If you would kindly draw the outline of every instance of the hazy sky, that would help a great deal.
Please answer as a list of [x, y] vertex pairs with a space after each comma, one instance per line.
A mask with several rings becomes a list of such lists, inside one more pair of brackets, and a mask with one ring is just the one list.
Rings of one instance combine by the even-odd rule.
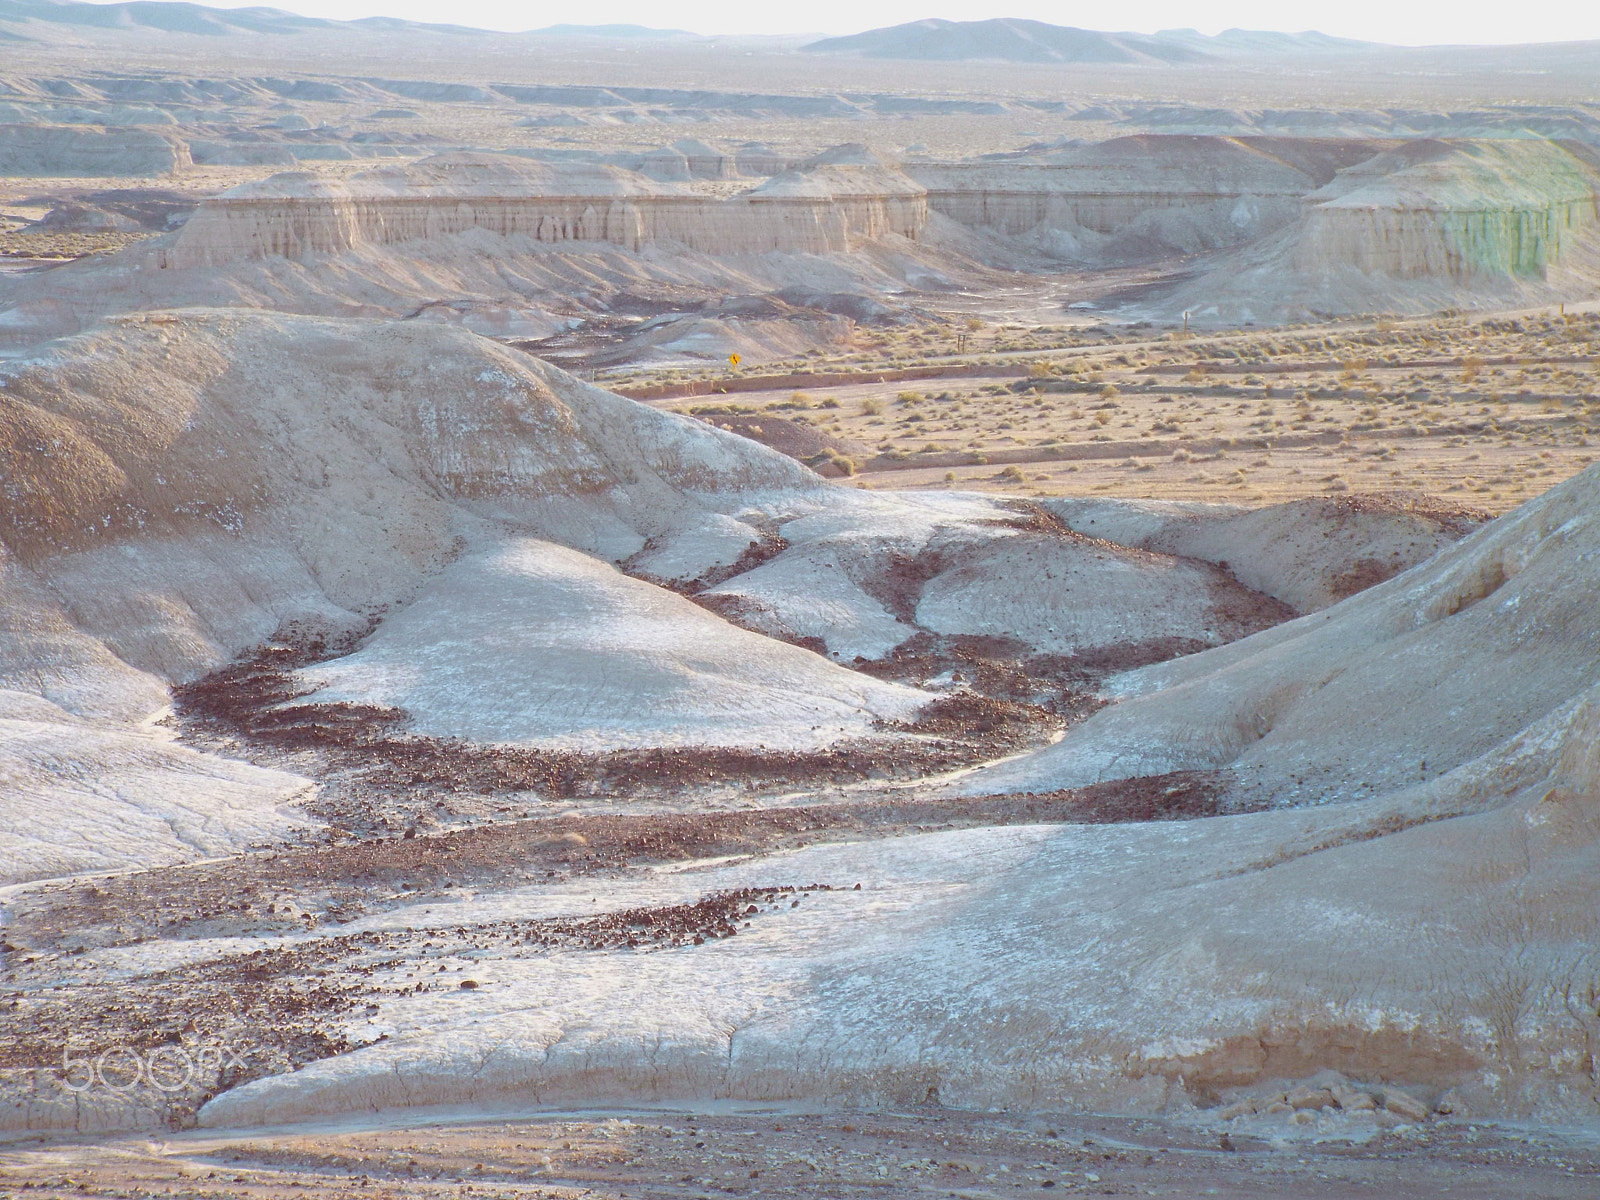
[[706, 33], [847, 33], [931, 16], [960, 19], [1014, 16], [1088, 28], [1153, 32], [1161, 28], [1192, 27], [1210, 34], [1229, 27], [1295, 31], [1314, 29], [1331, 34], [1399, 44], [1534, 42], [1600, 38], [1600, 3], [1595, 0], [1549, 0], [1535, 4], [1456, 0], [1346, 0], [1317, 3], [1285, 3], [1280, 0], [1127, 0], [1113, 5], [1051, 3], [1046, 0], [1007, 0], [999, 6], [964, 0], [813, 0], [799, 4], [734, 2], [730, 0], [591, 0], [577, 4], [517, 3], [509, 0], [230, 0], [202, 0], [222, 8], [262, 3], [310, 15], [339, 18], [382, 15], [516, 31], [558, 23], [632, 23]]

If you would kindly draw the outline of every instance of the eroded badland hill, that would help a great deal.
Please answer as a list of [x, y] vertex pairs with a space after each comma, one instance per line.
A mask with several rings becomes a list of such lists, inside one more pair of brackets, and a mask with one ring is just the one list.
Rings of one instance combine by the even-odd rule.
[[923, 22], [815, 47], [612, 29], [505, 34], [167, 6], [0, 5], [0, 925], [0, 1191], [7, 1195], [774, 1196], [1141, 1194], [1591, 1196], [1600, 1166], [1600, 467], [1600, 117], [1588, 92], [1593, 46], [1406, 51], [1304, 35], [1101, 35], [1018, 22]]

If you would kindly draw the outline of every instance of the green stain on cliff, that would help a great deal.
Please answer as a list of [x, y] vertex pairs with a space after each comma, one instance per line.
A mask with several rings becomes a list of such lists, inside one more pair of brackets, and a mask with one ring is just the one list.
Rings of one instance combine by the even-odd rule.
[[1572, 242], [1600, 219], [1600, 161], [1589, 148], [1533, 139], [1414, 142], [1345, 171], [1307, 199], [1316, 249], [1330, 265], [1347, 262], [1367, 270], [1409, 277], [1432, 274], [1541, 276], [1567, 252]]

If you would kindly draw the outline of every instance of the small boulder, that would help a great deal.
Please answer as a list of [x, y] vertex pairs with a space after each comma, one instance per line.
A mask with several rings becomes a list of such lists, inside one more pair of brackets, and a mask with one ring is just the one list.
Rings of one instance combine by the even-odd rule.
[[1353, 1086], [1341, 1085], [1332, 1089], [1334, 1098], [1341, 1109], [1348, 1111], [1374, 1111], [1377, 1106], [1376, 1099], [1369, 1093]]
[[1440, 1098], [1435, 1107], [1440, 1114], [1449, 1115], [1459, 1118], [1470, 1118], [1471, 1112], [1465, 1100], [1457, 1090], [1451, 1089]]
[[1424, 1103], [1405, 1093], [1397, 1091], [1387, 1091], [1384, 1096], [1384, 1106], [1386, 1110], [1410, 1122], [1417, 1123], [1426, 1121], [1430, 1109]]
[[1290, 1107], [1296, 1110], [1318, 1110], [1334, 1106], [1334, 1094], [1327, 1088], [1298, 1087], [1287, 1094], [1286, 1100]]

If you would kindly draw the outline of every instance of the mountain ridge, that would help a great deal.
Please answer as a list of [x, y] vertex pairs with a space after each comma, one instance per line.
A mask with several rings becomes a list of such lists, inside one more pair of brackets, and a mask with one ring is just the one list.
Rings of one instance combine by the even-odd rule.
[[1270, 53], [1309, 55], [1360, 53], [1387, 48], [1381, 44], [1337, 38], [1312, 31], [1293, 33], [1231, 29], [1210, 37], [1192, 29], [1163, 30], [1154, 34], [1098, 31], [1017, 18], [1000, 18], [961, 22], [930, 18], [841, 37], [827, 38], [801, 47], [806, 53], [855, 54], [862, 57], [946, 61], [992, 60], [1018, 62], [1102, 63], [1160, 63], [1166, 65], [1205, 62], [1237, 56]]
[[101, 30], [140, 30], [201, 36], [229, 36], [241, 34], [287, 35], [314, 32], [414, 32], [455, 35], [578, 37], [636, 41], [693, 38], [701, 36], [681, 29], [660, 29], [634, 24], [560, 24], [520, 31], [498, 31], [451, 23], [420, 22], [385, 16], [371, 16], [344, 21], [304, 15], [268, 6], [221, 8], [175, 0], [126, 0], [120, 3], [88, 3], [83, 0], [0, 0], [0, 40], [30, 40], [15, 27], [33, 23]]

